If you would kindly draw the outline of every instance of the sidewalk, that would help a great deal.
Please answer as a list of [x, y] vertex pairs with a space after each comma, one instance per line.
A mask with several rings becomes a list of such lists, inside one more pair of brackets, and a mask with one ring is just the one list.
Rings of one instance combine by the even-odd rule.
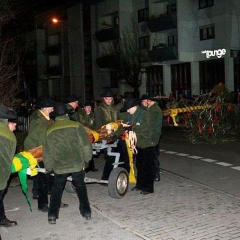
[[[79, 239], [130, 240], [146, 239], [157, 240], [217, 240], [240, 239], [240, 203], [239, 199], [166, 172], [162, 172], [160, 182], [155, 182], [155, 194], [143, 195], [130, 190], [133, 186], [131, 183], [129, 190], [125, 197], [121, 199], [114, 199], [109, 196], [107, 187], [96, 184], [87, 184], [89, 197], [92, 209], [92, 220], [87, 221], [79, 215], [78, 206], [78, 200], [75, 194], [71, 194], [64, 191], [62, 202], [69, 204], [69, 207], [60, 210], [60, 215], [56, 225], [49, 225], [47, 221], [47, 214], [37, 211], [37, 201], [32, 199], [33, 211], [31, 213], [19, 186], [11, 187], [8, 192], [4, 200], [7, 218], [18, 221], [18, 226], [10, 228], [0, 228], [0, 233], [3, 240], [75, 240]], [[95, 159], [95, 164], [99, 171], [98, 173], [89, 172], [86, 176], [100, 179], [104, 162], [103, 158]], [[31, 184], [29, 187], [29, 194], [31, 189]]]

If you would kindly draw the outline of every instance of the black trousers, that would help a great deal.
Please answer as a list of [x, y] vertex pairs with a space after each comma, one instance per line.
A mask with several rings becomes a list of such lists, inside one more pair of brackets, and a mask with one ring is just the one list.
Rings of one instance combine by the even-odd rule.
[[136, 157], [136, 162], [137, 176], [137, 180], [136, 187], [142, 190], [143, 191], [154, 192], [154, 188], [155, 168], [155, 160], [156, 152], [156, 148], [155, 146], [153, 147], [141, 148], [137, 147], [138, 154], [137, 152]]
[[[50, 217], [54, 217], [58, 218], [59, 214], [59, 211], [61, 203], [62, 195], [64, 188], [66, 184], [67, 178], [70, 174], [56, 174], [55, 172], [54, 179], [54, 180], [51, 193], [49, 210], [48, 215]], [[80, 214], [84, 216], [86, 214], [91, 214], [91, 211], [89, 202], [88, 198], [86, 185], [84, 181], [85, 176], [85, 172], [83, 170], [79, 172], [72, 173], [72, 182], [76, 189], [76, 191], [79, 201], [79, 208]]]
[[5, 213], [4, 205], [3, 202], [3, 198], [5, 194], [5, 189], [1, 190], [0, 191], [0, 221], [6, 218]]
[[47, 205], [48, 205], [48, 195], [49, 179], [49, 175], [44, 173], [39, 172], [37, 177], [38, 199], [38, 208], [42, 208]]

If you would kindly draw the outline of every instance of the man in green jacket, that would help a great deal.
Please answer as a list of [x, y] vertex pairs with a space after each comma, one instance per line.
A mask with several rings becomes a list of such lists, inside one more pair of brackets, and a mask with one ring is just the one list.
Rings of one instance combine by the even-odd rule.
[[[97, 130], [101, 128], [103, 126], [111, 122], [115, 122], [117, 119], [117, 111], [115, 108], [114, 101], [113, 97], [115, 96], [111, 90], [106, 90], [99, 96], [102, 97], [102, 102], [95, 108], [94, 113], [94, 120], [95, 124], [94, 125], [94, 129]], [[107, 155], [105, 159], [107, 159], [106, 160], [101, 179], [104, 180], [108, 180], [108, 179], [113, 168], [113, 163], [115, 159], [115, 157]], [[116, 151], [116, 147], [111, 150]]]
[[[50, 119], [49, 115], [53, 110], [56, 103], [50, 99], [46, 98], [43, 98], [38, 102], [37, 107], [38, 109], [34, 112], [32, 117], [30, 116], [31, 120], [30, 122], [28, 134], [25, 140], [24, 141], [24, 148], [25, 150], [29, 150], [40, 146], [43, 145], [47, 128], [55, 122], [51, 119]], [[38, 203], [38, 210], [44, 212], [48, 212], [48, 198], [49, 180], [50, 176], [44, 173], [41, 172], [40, 171], [36, 177], [34, 177], [33, 181], [37, 181]], [[44, 168], [44, 158], [43, 161], [39, 163], [40, 168]]]
[[103, 126], [111, 122], [113, 122], [117, 120], [117, 111], [115, 108], [114, 101], [113, 96], [114, 98], [113, 92], [110, 90], [106, 90], [99, 96], [103, 99], [102, 101], [96, 108], [94, 111], [95, 127], [96, 130], [100, 129]]
[[62, 193], [68, 177], [70, 173], [72, 176], [72, 182], [76, 189], [77, 195], [79, 199], [79, 206], [80, 214], [87, 220], [91, 219], [91, 211], [88, 199], [86, 184], [84, 183], [85, 174], [84, 170], [92, 156], [92, 146], [87, 133], [79, 122], [71, 121], [68, 116], [68, 110], [66, 104], [61, 104], [56, 107], [52, 114], [55, 119], [55, 123], [48, 128], [46, 134], [45, 142], [43, 146], [43, 155], [45, 167], [48, 171], [54, 171], [54, 181], [51, 193], [49, 210], [48, 213], [48, 222], [51, 224], [55, 224], [59, 216], [59, 210], [61, 203]]
[[87, 127], [91, 129], [93, 129], [94, 125], [94, 113], [92, 111], [92, 103], [90, 102], [85, 102], [83, 108], [83, 110], [76, 112], [76, 121], [80, 122], [82, 124]]
[[136, 191], [141, 191], [140, 194], [146, 195], [154, 192], [154, 187], [155, 167], [154, 162], [156, 145], [161, 134], [157, 133], [153, 136], [153, 132], [155, 131], [155, 125], [152, 124], [150, 115], [148, 111], [139, 106], [139, 102], [132, 98], [128, 98], [124, 103], [124, 107], [119, 111], [125, 111], [129, 112], [132, 116], [132, 131], [135, 132], [137, 140], [136, 141], [136, 157], [137, 179], [136, 186], [131, 190]]
[[10, 227], [18, 225], [16, 221], [11, 221], [6, 217], [5, 212], [3, 201], [4, 195], [6, 191], [8, 182], [11, 172], [11, 168], [13, 159], [16, 149], [16, 138], [13, 132], [9, 129], [8, 124], [8, 119], [15, 119], [17, 115], [13, 113], [15, 112], [9, 110], [6, 106], [0, 103], [0, 167], [0, 221], [0, 226], [6, 227]]
[[158, 104], [159, 99], [157, 98], [156, 94], [149, 94], [148, 97], [148, 108], [147, 108], [150, 114], [151, 122], [151, 126], [153, 126], [153, 128], [152, 137], [158, 142], [156, 146], [155, 157], [155, 181], [160, 181], [160, 164], [158, 159], [159, 153], [159, 145], [160, 137], [158, 136], [161, 136], [162, 132], [163, 114], [161, 109]]
[[[83, 125], [91, 129], [93, 129], [94, 125], [94, 113], [92, 111], [92, 103], [90, 102], [85, 102], [83, 108], [83, 110], [76, 112], [76, 121], [80, 122]], [[93, 171], [93, 172], [97, 172], [99, 170], [95, 168], [94, 160], [92, 156], [92, 159], [90, 160], [88, 168], [85, 169], [86, 172]]]

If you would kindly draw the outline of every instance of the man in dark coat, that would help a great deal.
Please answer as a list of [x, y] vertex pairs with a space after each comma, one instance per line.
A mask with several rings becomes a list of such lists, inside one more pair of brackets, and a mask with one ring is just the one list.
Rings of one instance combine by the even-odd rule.
[[[84, 105], [83, 110], [76, 113], [76, 121], [80, 122], [83, 125], [91, 129], [93, 129], [94, 123], [94, 113], [92, 111], [92, 103], [90, 102], [85, 102]], [[87, 172], [91, 171], [95, 172], [99, 170], [95, 168], [95, 166], [93, 156], [89, 163], [89, 165], [86, 169], [85, 171]]]
[[161, 109], [158, 104], [159, 99], [157, 98], [156, 94], [149, 94], [148, 99], [148, 108], [147, 108], [150, 114], [151, 121], [151, 125], [154, 126], [154, 131], [152, 134], [153, 137], [159, 137], [158, 142], [157, 146], [156, 144], [155, 159], [155, 181], [160, 181], [160, 164], [158, 159], [159, 153], [159, 145], [160, 137], [158, 136], [161, 136], [162, 132], [163, 114]]
[[[96, 108], [94, 112], [94, 123], [95, 121], [94, 128], [97, 130], [101, 128], [103, 126], [111, 122], [115, 122], [117, 119], [117, 112], [115, 108], [113, 97], [114, 97], [113, 92], [110, 90], [106, 90], [99, 96], [103, 99], [102, 101]], [[113, 163], [115, 159], [115, 157], [106, 155], [108, 156], [105, 157], [106, 161], [101, 179], [104, 180], [108, 180], [110, 174], [113, 168]], [[113, 148], [112, 151], [113, 151], [117, 150]]]
[[[45, 138], [45, 134], [48, 127], [54, 123], [54, 122], [49, 115], [53, 110], [56, 103], [50, 99], [44, 98], [38, 102], [37, 107], [38, 109], [34, 112], [30, 122], [28, 135], [24, 141], [24, 149], [29, 150], [38, 147], [42, 145]], [[38, 210], [44, 212], [48, 212], [48, 194], [50, 181], [48, 180], [52, 177], [47, 174], [39, 172], [37, 176], [37, 182], [38, 200]], [[39, 167], [44, 168], [44, 158], [43, 161], [39, 163]], [[63, 204], [62, 207], [67, 207], [67, 204]], [[36, 180], [35, 176], [34, 179]]]
[[76, 192], [79, 199], [79, 206], [80, 214], [87, 220], [91, 219], [91, 212], [90, 205], [88, 200], [86, 184], [84, 183], [85, 174], [84, 170], [92, 156], [92, 145], [86, 132], [81, 124], [75, 121], [71, 121], [68, 116], [68, 110], [65, 104], [61, 104], [56, 107], [52, 115], [55, 119], [55, 123], [48, 128], [46, 134], [45, 142], [43, 146], [43, 156], [46, 170], [54, 172], [54, 181], [51, 193], [49, 210], [48, 213], [48, 222], [51, 224], [55, 224], [59, 216], [59, 210], [61, 203], [62, 193], [69, 175], [70, 173], [72, 176], [72, 181], [76, 189]]
[[8, 124], [8, 119], [15, 119], [17, 115], [13, 113], [15, 112], [9, 110], [6, 106], [0, 103], [0, 166], [1, 164], [0, 171], [0, 226], [7, 227], [9, 227], [16, 226], [18, 222], [7, 219], [5, 212], [3, 201], [4, 196], [6, 192], [9, 178], [11, 173], [11, 169], [12, 163], [16, 148], [16, 138], [12, 131], [9, 129]]
[[94, 125], [96, 130], [100, 129], [103, 126], [111, 122], [113, 122], [117, 120], [117, 112], [115, 108], [114, 101], [113, 96], [114, 98], [113, 92], [110, 90], [106, 90], [99, 96], [102, 97], [102, 102], [98, 105], [94, 111], [94, 115], [95, 123]]
[[66, 105], [67, 103], [67, 108], [69, 109], [69, 113], [68, 114], [70, 119], [76, 121], [77, 119], [76, 120], [76, 115], [79, 110], [79, 103], [81, 96], [77, 97], [74, 93], [73, 95], [68, 96], [65, 101]]
[[152, 125], [150, 115], [148, 111], [139, 106], [139, 102], [130, 97], [129, 96], [124, 103], [124, 107], [119, 111], [127, 111], [132, 117], [132, 130], [136, 135], [137, 140], [136, 141], [136, 157], [137, 179], [136, 186], [131, 190], [136, 191], [140, 191], [141, 194], [146, 195], [154, 192], [154, 188], [155, 166], [154, 161], [155, 155], [155, 151], [160, 135], [158, 134], [153, 135], [155, 129], [155, 125]]

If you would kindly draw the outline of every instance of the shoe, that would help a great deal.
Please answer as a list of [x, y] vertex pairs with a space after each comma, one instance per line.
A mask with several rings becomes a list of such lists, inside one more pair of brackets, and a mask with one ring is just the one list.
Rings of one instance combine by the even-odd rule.
[[56, 217], [54, 216], [49, 216], [48, 219], [48, 223], [51, 224], [56, 224]]
[[153, 180], [157, 181], [160, 181], [160, 173], [159, 172], [155, 174], [155, 179]]
[[154, 192], [142, 191], [141, 190], [140, 194], [145, 195], [147, 195], [152, 193]]
[[18, 225], [16, 221], [10, 221], [10, 220], [6, 218], [2, 220], [0, 220], [0, 226], [5, 227], [12, 227]]
[[64, 203], [61, 202], [60, 208], [64, 208], [68, 207], [68, 204]]
[[98, 169], [94, 168], [89, 171], [98, 172]]
[[87, 220], [91, 220], [91, 214], [86, 214], [82, 216], [84, 217], [82, 218], [85, 218]]
[[48, 212], [49, 209], [48, 206], [42, 206], [44, 207], [39, 208], [41, 207], [38, 207], [38, 210], [42, 212]]
[[135, 186], [136, 187], [134, 187], [130, 190], [135, 191], [141, 191], [141, 189], [139, 189], [139, 188]]
[[38, 199], [38, 195], [36, 194], [34, 194], [32, 198], [34, 199]]

